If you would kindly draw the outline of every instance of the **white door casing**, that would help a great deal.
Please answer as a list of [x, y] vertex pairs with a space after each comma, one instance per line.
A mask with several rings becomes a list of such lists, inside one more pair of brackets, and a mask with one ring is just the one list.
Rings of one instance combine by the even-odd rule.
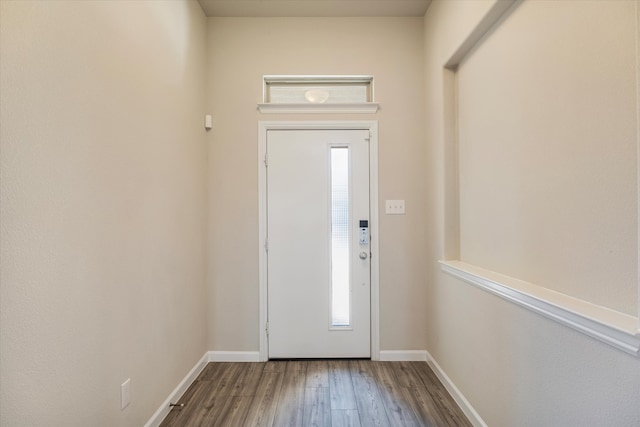
[[[324, 122], [259, 122], [259, 164], [260, 320], [260, 360], [266, 360], [270, 357], [370, 357], [375, 360], [379, 359], [379, 327], [378, 312], [379, 300], [378, 267], [377, 146], [377, 121], [350, 121]], [[305, 135], [331, 135], [331, 130], [338, 131], [334, 135], [346, 134], [340, 130], [362, 131], [346, 133], [366, 141], [364, 155], [365, 164], [368, 150], [368, 165], [364, 165], [364, 175], [369, 168], [369, 213], [370, 248], [365, 248], [359, 245], [357, 233], [358, 220], [367, 214], [367, 206], [356, 208], [351, 217], [353, 242], [350, 249], [353, 274], [352, 291], [352, 302], [365, 299], [369, 306], [364, 310], [352, 306], [353, 321], [350, 327], [331, 328], [328, 302], [331, 290], [321, 284], [313, 298], [323, 301], [324, 306], [316, 310], [315, 319], [308, 325], [295, 323], [291, 325], [291, 319], [306, 319], [304, 310], [296, 312], [298, 305], [291, 306], [291, 301], [295, 301], [296, 295], [308, 295], [313, 289], [298, 289], [301, 283], [306, 283], [305, 274], [326, 285], [330, 249], [325, 242], [317, 245], [318, 233], [326, 233], [326, 228], [302, 235], [305, 228], [304, 221], [299, 224], [301, 228], [293, 242], [296, 247], [288, 248], [277, 241], [269, 242], [272, 257], [270, 261], [266, 248], [268, 225], [268, 208], [275, 212], [291, 210], [293, 216], [288, 220], [297, 220], [298, 213], [317, 225], [311, 228], [322, 228], [321, 223], [330, 223], [326, 215], [326, 205], [315, 213], [303, 210], [313, 197], [304, 202], [306, 185], [316, 186], [316, 193], [326, 182], [326, 170], [323, 177], [311, 178], [311, 182], [296, 186], [298, 193], [289, 199], [274, 200], [267, 208], [267, 180], [266, 153], [271, 150], [269, 164], [280, 161], [273, 156], [278, 148], [273, 142], [268, 146], [268, 135], [293, 135], [295, 130], [319, 131], [298, 133], [297, 137]], [[309, 164], [322, 164], [322, 168], [328, 169], [328, 154], [331, 147], [350, 145], [335, 139], [331, 142], [319, 142], [315, 153], [297, 153], [305, 157], [316, 156]], [[283, 293], [267, 284], [268, 279], [281, 279], [287, 275], [297, 285]], [[294, 145], [285, 141], [281, 144], [280, 160], [285, 160]], [[353, 329], [362, 330], [363, 323], [370, 319], [365, 338], [354, 338]], [[306, 167], [292, 162], [293, 171], [280, 171], [284, 173], [305, 173]], [[271, 175], [271, 185], [280, 180], [280, 187], [285, 188], [288, 178]], [[272, 233], [269, 240], [278, 239], [277, 223], [271, 223]], [[363, 261], [357, 256], [362, 252], [370, 252], [373, 256]], [[288, 343], [302, 343], [297, 350], [287, 347]], [[303, 326], [315, 332], [310, 336], [305, 335]], [[355, 156], [362, 147], [355, 149], [351, 146], [351, 156]], [[292, 326], [288, 331], [281, 331], [282, 324]], [[364, 283], [362, 277], [370, 275], [370, 283]], [[270, 309], [272, 318], [269, 325], [266, 320]], [[283, 226], [279, 233], [284, 236], [287, 228]], [[284, 256], [290, 257], [292, 262], [286, 264]], [[326, 202], [326, 187], [321, 198]], [[288, 255], [281, 252], [283, 248], [291, 251]], [[320, 266], [309, 262], [318, 259]], [[286, 130], [294, 132], [275, 132], [279, 130]], [[293, 199], [301, 203], [290, 204]], [[286, 299], [277, 301], [284, 294]], [[292, 264], [300, 268], [290, 268]]]

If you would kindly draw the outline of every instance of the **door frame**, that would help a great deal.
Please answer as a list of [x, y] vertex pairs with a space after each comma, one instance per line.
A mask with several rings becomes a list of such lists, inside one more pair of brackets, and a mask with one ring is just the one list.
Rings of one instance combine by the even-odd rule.
[[267, 253], [266, 249], [267, 229], [267, 171], [266, 167], [267, 135], [269, 130], [368, 130], [370, 135], [369, 146], [369, 176], [370, 186], [369, 207], [370, 211], [369, 226], [371, 239], [370, 244], [371, 256], [370, 261], [371, 275], [370, 310], [371, 322], [370, 326], [371, 360], [380, 360], [379, 333], [379, 241], [378, 224], [379, 220], [378, 203], [378, 121], [258, 121], [258, 183], [259, 225], [258, 229], [259, 251], [259, 333], [260, 340], [259, 361], [268, 361], [268, 338], [267, 330], [268, 326], [267, 275]]

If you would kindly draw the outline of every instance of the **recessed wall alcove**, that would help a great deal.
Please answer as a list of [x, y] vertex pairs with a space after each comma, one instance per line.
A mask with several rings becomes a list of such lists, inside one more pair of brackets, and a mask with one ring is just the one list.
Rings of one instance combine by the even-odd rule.
[[[638, 357], [640, 348], [638, 290], [638, 133], [637, 17], [632, 3], [586, 2], [498, 2], [444, 66], [445, 154], [444, 222], [441, 270]], [[602, 22], [617, 22], [617, 32], [605, 31]]]

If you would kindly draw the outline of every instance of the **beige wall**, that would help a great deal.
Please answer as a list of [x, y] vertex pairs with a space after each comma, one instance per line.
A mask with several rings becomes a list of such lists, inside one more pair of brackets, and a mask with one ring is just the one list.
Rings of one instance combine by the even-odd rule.
[[[382, 206], [385, 199], [406, 199], [406, 216], [380, 216], [380, 296], [381, 350], [425, 349], [425, 327], [427, 319], [423, 304], [426, 298], [424, 283], [426, 177], [424, 137], [424, 126], [422, 18], [301, 19], [297, 18], [209, 18], [208, 23], [208, 83], [207, 110], [213, 114], [214, 128], [209, 135], [209, 241], [208, 276], [210, 315], [208, 324], [210, 350], [258, 351], [259, 347], [258, 320], [258, 235], [257, 124], [259, 120], [338, 120], [379, 120], [379, 198]], [[383, 109], [376, 115], [261, 115], [256, 108], [262, 97], [261, 79], [263, 74], [371, 74], [375, 76], [376, 99]]]
[[460, 64], [457, 72], [460, 188], [460, 260], [636, 316], [638, 288], [637, 265], [637, 179], [635, 13], [634, 1], [538, 2], [525, 2]]
[[[0, 2], [1, 188], [1, 303], [0, 424], [4, 426], [142, 426], [206, 350], [206, 304], [204, 283], [206, 148], [203, 125], [205, 66], [205, 17], [196, 2], [30, 1]], [[132, 404], [120, 411], [120, 383], [131, 377]]]
[[[636, 0], [612, 2], [524, 1], [458, 69], [461, 155], [461, 251], [466, 260], [534, 280], [561, 282], [568, 293], [633, 314], [637, 307], [636, 143]], [[640, 360], [444, 274], [433, 261], [429, 263], [428, 349], [488, 425], [494, 426], [533, 425], [557, 426], [578, 425], [637, 425], [640, 421]], [[428, 232], [438, 238], [428, 241], [431, 260], [443, 257], [445, 252], [445, 116], [445, 63], [496, 2], [434, 1], [425, 15], [425, 66], [427, 105], [427, 166], [436, 172], [429, 177]], [[560, 257], [571, 267], [554, 265], [546, 257]], [[536, 250], [527, 252], [517, 243], [529, 245]], [[568, 279], [570, 272], [583, 280]], [[609, 262], [619, 268], [612, 272]]]
[[[443, 65], [496, 0], [435, 1], [423, 19], [205, 19], [195, 2], [32, 1], [0, 2], [0, 215], [0, 425], [139, 426], [145, 422], [206, 350], [258, 350], [257, 120], [377, 119], [380, 125], [380, 199], [406, 199], [407, 216], [380, 216], [381, 350], [428, 349], [489, 425], [634, 425], [640, 423], [640, 360], [443, 274], [436, 264], [445, 251], [444, 108]], [[374, 74], [381, 111], [373, 115], [274, 116], [258, 114], [262, 74]], [[520, 24], [496, 32], [497, 48], [514, 48], [508, 41], [523, 31], [537, 41], [536, 13], [526, 1], [509, 18]], [[604, 113], [614, 112], [610, 126], [625, 140], [626, 109], [617, 104], [628, 97], [623, 81], [619, 95]], [[610, 157], [604, 181], [617, 176], [623, 193], [615, 193], [624, 215], [630, 162], [624, 155], [623, 168], [614, 171]], [[487, 52], [477, 51], [479, 62], [462, 64], [471, 84], [478, 76], [494, 79], [493, 68], [481, 75], [475, 67], [492, 65]], [[606, 232], [635, 234], [629, 217], [613, 212]], [[606, 303], [628, 312], [633, 306], [617, 305], [630, 290], [618, 280], [608, 282], [614, 299]], [[121, 413], [119, 406], [119, 384], [131, 377], [133, 404]], [[593, 141], [583, 160], [600, 165], [601, 145]], [[477, 95], [466, 98], [471, 104], [487, 101], [486, 88], [476, 82]], [[215, 128], [205, 136], [201, 121], [204, 111], [213, 115]], [[624, 31], [618, 21], [602, 20], [611, 32]], [[467, 258], [487, 255], [463, 246]], [[622, 70], [604, 68], [606, 89], [611, 74]], [[615, 2], [620, 7], [637, 7], [634, 0]], [[499, 82], [518, 84], [509, 72]], [[622, 246], [611, 254], [630, 253]], [[608, 4], [604, 1], [562, 4]], [[470, 200], [479, 195], [469, 187]], [[492, 233], [497, 225], [479, 231]]]

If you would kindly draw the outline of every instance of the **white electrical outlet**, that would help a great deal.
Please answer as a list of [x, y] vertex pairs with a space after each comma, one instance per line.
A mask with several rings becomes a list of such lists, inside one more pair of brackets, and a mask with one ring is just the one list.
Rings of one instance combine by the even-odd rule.
[[395, 215], [404, 215], [405, 213], [405, 201], [403, 200], [386, 200], [385, 212], [386, 214]]
[[121, 409], [123, 410], [129, 405], [131, 400], [130, 387], [130, 383], [131, 381], [129, 377], [125, 382], [121, 384]]

